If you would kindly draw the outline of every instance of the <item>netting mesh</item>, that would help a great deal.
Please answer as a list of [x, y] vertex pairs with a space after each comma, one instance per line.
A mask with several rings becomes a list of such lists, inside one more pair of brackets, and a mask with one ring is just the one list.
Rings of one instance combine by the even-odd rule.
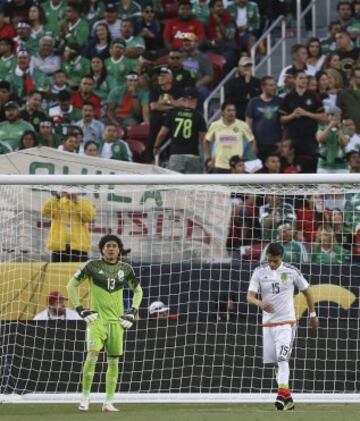
[[[0, 261], [0, 305], [1, 393], [75, 392], [80, 390], [81, 370], [85, 355], [85, 322], [74, 319], [74, 313], [59, 317], [48, 313], [49, 298], [55, 291], [66, 296], [66, 284], [85, 259], [99, 257], [97, 244], [102, 235], [110, 233], [120, 236], [126, 249], [131, 250], [127, 256], [143, 286], [144, 296], [136, 326], [127, 333], [118, 389], [123, 392], [271, 392], [275, 387], [273, 369], [262, 365], [262, 343], [259, 311], [245, 302], [251, 272], [265, 256], [267, 244], [272, 241], [281, 241], [285, 250], [284, 260], [299, 267], [311, 284], [321, 324], [319, 332], [308, 330], [306, 304], [300, 293], [295, 299], [299, 327], [291, 365], [291, 387], [298, 392], [341, 393], [356, 392], [359, 387], [358, 372], [359, 320], [360, 192], [357, 185], [315, 185], [187, 186], [1, 186], [0, 221], [1, 242]], [[105, 357], [103, 353], [97, 366], [93, 392], [104, 392]], [[149, 314], [149, 306], [159, 300], [169, 309], [168, 313]], [[88, 304], [88, 291], [85, 284], [79, 290], [84, 305]], [[131, 293], [125, 288], [125, 307], [131, 306]]]

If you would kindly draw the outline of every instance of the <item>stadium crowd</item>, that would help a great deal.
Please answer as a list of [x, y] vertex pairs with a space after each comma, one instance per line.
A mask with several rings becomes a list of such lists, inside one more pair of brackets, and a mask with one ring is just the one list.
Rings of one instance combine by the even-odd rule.
[[[101, 158], [150, 163], [159, 157], [170, 169], [185, 173], [247, 173], [333, 173], [360, 172], [360, 0], [338, 1], [336, 19], [330, 23], [327, 38], [309, 37], [307, 44], [293, 44], [291, 62], [278, 74], [259, 78], [254, 76], [250, 50], [265, 28], [281, 13], [294, 18], [296, 1], [292, 0], [136, 0], [38, 0], [0, 0], [0, 150], [3, 154], [37, 146], [47, 146], [71, 153]], [[277, 202], [269, 197], [258, 203], [250, 195], [234, 198], [233, 236], [230, 248], [238, 247], [237, 238], [246, 239], [245, 230], [266, 230], [270, 240], [281, 237], [285, 243], [296, 241], [316, 242], [320, 263], [327, 243], [338, 260], [345, 261], [350, 252], [360, 254], [357, 214], [358, 199], [349, 199], [342, 208], [325, 206], [321, 224], [310, 196], [308, 206]], [[225, 85], [225, 102], [220, 104], [222, 117], [208, 125], [202, 113], [204, 101], [224, 76], [235, 67], [237, 72]], [[341, 217], [354, 249], [342, 245], [347, 237], [336, 221]], [[301, 244], [297, 246], [300, 261], [308, 258]], [[266, 47], [261, 42], [257, 51], [258, 57], [266, 53]], [[311, 29], [311, 12], [305, 18], [306, 31]], [[347, 221], [343, 218], [345, 206], [349, 209]], [[302, 0], [303, 9], [310, 0]]]

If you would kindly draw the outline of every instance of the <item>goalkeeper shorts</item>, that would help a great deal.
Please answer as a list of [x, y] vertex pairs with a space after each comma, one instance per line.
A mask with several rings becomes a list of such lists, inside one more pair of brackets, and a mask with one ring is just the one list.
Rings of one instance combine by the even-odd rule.
[[124, 330], [118, 321], [104, 321], [99, 319], [89, 324], [88, 328], [86, 333], [87, 351], [93, 351], [100, 352], [104, 348], [105, 348], [109, 356], [119, 356], [123, 354], [123, 346]]
[[282, 325], [269, 327], [263, 327], [263, 361], [265, 364], [272, 363], [276, 363], [282, 361], [288, 361], [291, 355], [294, 340], [296, 332], [296, 325], [292, 324], [286, 324]]

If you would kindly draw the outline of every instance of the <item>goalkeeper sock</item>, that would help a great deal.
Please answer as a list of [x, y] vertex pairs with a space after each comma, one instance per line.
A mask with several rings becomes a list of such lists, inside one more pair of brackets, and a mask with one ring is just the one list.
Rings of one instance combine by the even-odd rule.
[[119, 366], [118, 368], [119, 362], [119, 358], [109, 357], [108, 358], [107, 362], [106, 381], [106, 401], [110, 402], [113, 400], [118, 380]]
[[84, 396], [88, 398], [90, 394], [96, 365], [98, 357], [99, 356], [91, 356], [88, 354], [83, 367], [82, 378], [82, 392]]

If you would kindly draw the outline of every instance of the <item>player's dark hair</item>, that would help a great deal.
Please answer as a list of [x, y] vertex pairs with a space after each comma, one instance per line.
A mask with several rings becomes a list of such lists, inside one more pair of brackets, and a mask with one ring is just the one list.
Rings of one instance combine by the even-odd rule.
[[267, 256], [268, 255], [275, 256], [280, 256], [282, 257], [284, 253], [284, 250], [282, 245], [278, 243], [270, 243], [266, 251]]
[[110, 234], [109, 234], [102, 237], [99, 242], [99, 250], [101, 254], [103, 254], [102, 252], [104, 247], [107, 242], [115, 242], [117, 243], [120, 250], [120, 253], [123, 248], [123, 245], [121, 240], [117, 236]]

